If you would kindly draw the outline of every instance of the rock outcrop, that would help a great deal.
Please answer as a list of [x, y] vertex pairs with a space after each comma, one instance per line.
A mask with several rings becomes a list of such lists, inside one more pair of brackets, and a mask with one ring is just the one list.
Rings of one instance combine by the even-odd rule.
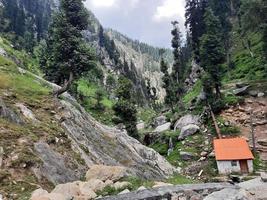
[[155, 151], [143, 145], [138, 141], [133, 138], [128, 136], [126, 132], [115, 129], [101, 124], [94, 119], [72, 98], [65, 95], [63, 99], [59, 101], [63, 107], [62, 116], [62, 125], [68, 136], [72, 139], [73, 144], [79, 151], [86, 164], [90, 167], [96, 164], [99, 164], [111, 166], [124, 166], [128, 168], [131, 175], [152, 179], [165, 177], [174, 173], [177, 170], [165, 160], [165, 158], [160, 155]]

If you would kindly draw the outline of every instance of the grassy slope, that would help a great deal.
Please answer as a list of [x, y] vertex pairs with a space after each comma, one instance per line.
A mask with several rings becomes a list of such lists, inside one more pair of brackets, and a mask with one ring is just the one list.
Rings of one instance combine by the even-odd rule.
[[[20, 74], [15, 63], [7, 58], [0, 56], [0, 95], [7, 106], [19, 114], [20, 112], [15, 104], [18, 103], [22, 103], [33, 112], [39, 123], [34, 123], [24, 117], [25, 125], [18, 125], [6, 120], [2, 118], [0, 120], [0, 146], [4, 148], [4, 153], [3, 157], [5, 162], [4, 167], [0, 169], [0, 193], [9, 198], [24, 200], [29, 199], [31, 192], [40, 185], [44, 188], [49, 190], [54, 186], [45, 179], [37, 180], [31, 168], [34, 167], [38, 167], [41, 163], [41, 161], [34, 152], [33, 148], [34, 142], [43, 141], [49, 143], [54, 150], [62, 154], [67, 154], [76, 161], [70, 161], [70, 164], [74, 171], [77, 167], [77, 161], [83, 163], [79, 155], [72, 151], [70, 141], [65, 134], [59, 123], [55, 118], [54, 111], [59, 112], [57, 103], [50, 95], [50, 89], [43, 86], [28, 74]], [[55, 142], [55, 138], [59, 139], [63, 142], [57, 143]], [[21, 54], [14, 50], [13, 54]], [[11, 46], [8, 50], [12, 51]]]

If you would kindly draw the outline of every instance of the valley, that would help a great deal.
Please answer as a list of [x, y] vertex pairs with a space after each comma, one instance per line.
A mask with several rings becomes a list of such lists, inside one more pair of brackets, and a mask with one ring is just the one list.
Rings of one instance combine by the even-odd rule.
[[[42, 1], [24, 0], [0, 0], [0, 200], [56, 200], [123, 199], [127, 200], [164, 199], [180, 200], [266, 199], [267, 189], [267, 99], [266, 18], [266, 4], [263, 0], [247, 1], [223, 0], [220, 4], [213, 0], [204, 1], [186, 0], [186, 17], [187, 39], [181, 36], [180, 27], [184, 25], [174, 20], [169, 34], [171, 48], [158, 48], [131, 38], [113, 29], [104, 27], [93, 13], [85, 8], [82, 0], [46, 0]], [[234, 138], [241, 139], [253, 158], [232, 158], [220, 160], [214, 145], [216, 139], [221, 141]], [[231, 155], [235, 155], [234, 151], [243, 154], [240, 143], [231, 149], [221, 148]], [[246, 21], [249, 16], [258, 22], [259, 27], [255, 27]], [[225, 170], [230, 173], [221, 173], [219, 166], [219, 162], [224, 162]], [[247, 167], [241, 166], [245, 160]]]

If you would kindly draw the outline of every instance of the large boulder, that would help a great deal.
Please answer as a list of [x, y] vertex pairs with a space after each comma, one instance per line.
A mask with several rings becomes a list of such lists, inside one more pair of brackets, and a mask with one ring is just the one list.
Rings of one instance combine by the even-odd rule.
[[51, 193], [60, 194], [65, 194], [63, 195], [71, 199], [72, 198], [76, 196], [79, 196], [80, 194], [80, 182], [76, 181], [78, 182], [74, 182], [63, 184], [61, 184], [57, 185]]
[[178, 138], [180, 140], [184, 139], [188, 136], [192, 135], [196, 133], [200, 130], [200, 127], [194, 124], [191, 124], [187, 125], [183, 127], [182, 128], [180, 134]]
[[45, 194], [40, 196], [34, 197], [30, 200], [69, 200], [69, 198], [62, 194], [52, 193], [50, 194]]
[[110, 180], [114, 182], [119, 180], [124, 177], [127, 176], [127, 168], [122, 166], [112, 166], [98, 165], [94, 165], [87, 171], [86, 176], [86, 180], [89, 181], [92, 179], [98, 179], [102, 181]]
[[188, 114], [182, 117], [175, 123], [174, 130], [178, 129], [181, 130], [182, 128], [183, 127], [188, 125], [191, 124], [199, 125], [200, 124], [199, 120], [200, 122], [200, 117], [195, 115]]
[[243, 189], [226, 188], [220, 191], [216, 192], [215, 192], [211, 194], [204, 198], [204, 200], [237, 200], [247, 200], [254, 199], [253, 196]]
[[163, 115], [160, 116], [154, 119], [153, 126], [156, 127], [160, 126], [166, 123], [167, 122], [167, 118]]
[[32, 193], [31, 198], [30, 200], [37, 199], [37, 197], [39, 197], [47, 194], [49, 193], [45, 190], [41, 188], [37, 189]]
[[80, 189], [81, 191], [85, 191], [90, 189], [95, 192], [103, 190], [108, 184], [104, 183], [102, 180], [96, 179], [90, 179], [89, 181], [81, 183], [80, 185]]
[[166, 123], [155, 128], [156, 129], [152, 132], [156, 132], [160, 133], [165, 131], [170, 130], [171, 124], [169, 121], [168, 123]]

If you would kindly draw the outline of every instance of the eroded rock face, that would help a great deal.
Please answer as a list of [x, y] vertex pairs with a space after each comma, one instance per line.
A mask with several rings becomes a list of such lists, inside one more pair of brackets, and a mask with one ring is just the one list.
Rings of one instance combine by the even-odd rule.
[[57, 153], [50, 148], [48, 144], [40, 142], [41, 143], [35, 143], [34, 147], [36, 152], [43, 162], [43, 164], [40, 170], [43, 176], [44, 176], [50, 181], [55, 184], [64, 183], [76, 180], [79, 180], [79, 174], [75, 173], [74, 170], [68, 168], [65, 163], [63, 156], [58, 153]]
[[[101, 124], [94, 119], [74, 100], [65, 96], [65, 99], [60, 101], [61, 105], [64, 107], [62, 115], [63, 120], [62, 125], [66, 132], [73, 142], [73, 144], [80, 152], [87, 165], [90, 167], [96, 164], [111, 166], [124, 166], [128, 168], [131, 175], [137, 176], [150, 179], [163, 178], [176, 172], [176, 169], [165, 160], [165, 158], [160, 155], [154, 150], [143, 145], [138, 141], [133, 138], [128, 136], [126, 132], [111, 128]], [[82, 146], [86, 147], [86, 151], [84, 148], [79, 148]]]

